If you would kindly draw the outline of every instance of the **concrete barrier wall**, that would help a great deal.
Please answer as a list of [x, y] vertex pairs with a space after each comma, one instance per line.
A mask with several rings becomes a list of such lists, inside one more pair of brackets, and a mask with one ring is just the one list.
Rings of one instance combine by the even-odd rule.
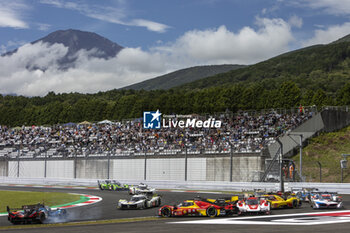
[[188, 177], [187, 175], [188, 180], [205, 181], [207, 180], [207, 158], [188, 158]]
[[74, 178], [74, 161], [72, 160], [57, 160], [53, 161], [47, 161], [47, 165], [46, 176], [48, 178]]
[[[19, 164], [20, 171], [19, 173], [19, 177], [32, 178], [40, 178], [44, 177], [44, 170], [45, 168], [44, 161], [20, 161]], [[19, 163], [16, 163], [16, 167], [17, 165]], [[17, 171], [17, 169], [14, 170]]]
[[[145, 158], [140, 159], [111, 159], [109, 163], [109, 176], [108, 173], [108, 159], [88, 159], [68, 160], [47, 160], [46, 165], [46, 178], [66, 178], [89, 179], [102, 179], [131, 180], [144, 180], [145, 176]], [[218, 156], [207, 157], [189, 157], [187, 160], [187, 181], [230, 181], [230, 157]], [[146, 161], [146, 180], [164, 180], [185, 181], [185, 157], [167, 158], [148, 158]], [[19, 173], [17, 173], [18, 161], [3, 161], [0, 165], [0, 175], [11, 177], [21, 177], [34, 178], [38, 177], [45, 178], [45, 160], [33, 160], [29, 161], [19, 161]], [[253, 175], [258, 171], [262, 171], [263, 157], [259, 154], [233, 155], [232, 174], [232, 181], [253, 181]]]
[[7, 176], [8, 174], [8, 162], [6, 161], [0, 161], [0, 176]]
[[[104, 179], [108, 178], [108, 168], [107, 170], [108, 164], [108, 160], [106, 159], [88, 159], [84, 160], [77, 160], [76, 163], [76, 178], [89, 179]], [[130, 171], [125, 171], [128, 172]]]
[[121, 180], [143, 180], [144, 178], [144, 159], [112, 159], [110, 162], [110, 176], [112, 179]]
[[147, 162], [146, 180], [184, 180], [185, 178], [185, 159], [183, 158], [168, 158], [158, 159], [154, 158], [156, 159], [148, 159]]

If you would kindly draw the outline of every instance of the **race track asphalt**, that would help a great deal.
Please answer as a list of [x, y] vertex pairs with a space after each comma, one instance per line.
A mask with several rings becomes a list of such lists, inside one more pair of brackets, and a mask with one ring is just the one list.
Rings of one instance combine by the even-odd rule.
[[[18, 190], [35, 191], [58, 192], [89, 194], [102, 197], [103, 201], [97, 203], [92, 205], [68, 209], [69, 217], [68, 222], [87, 222], [74, 226], [56, 225], [46, 224], [38, 225], [32, 224], [28, 229], [25, 225], [23, 229], [6, 229], [6, 232], [24, 232], [33, 233], [50, 232], [54, 233], [71, 232], [93, 233], [110, 232], [171, 232], [251, 232], [303, 232], [307, 233], [326, 232], [350, 232], [350, 223], [343, 223], [319, 225], [307, 226], [288, 226], [278, 225], [272, 226], [250, 225], [205, 224], [173, 224], [170, 222], [177, 222], [199, 220], [206, 220], [206, 217], [168, 218], [157, 218], [132, 220], [129, 222], [110, 223], [90, 222], [94, 220], [120, 219], [144, 217], [153, 217], [157, 215], [158, 208], [139, 210], [120, 210], [116, 209], [116, 204], [119, 199], [128, 199], [131, 197], [125, 192], [90, 190], [62, 189], [42, 188], [14, 187], [0, 187], [0, 190]], [[162, 204], [175, 204], [187, 199], [191, 199], [197, 196], [208, 197], [229, 196], [226, 194], [201, 194], [182, 192], [172, 192], [162, 191], [157, 193], [162, 196]], [[288, 209], [274, 210], [272, 215], [313, 212], [309, 205], [304, 204], [301, 208], [295, 209]], [[0, 231], [2, 226], [11, 226], [6, 217], [0, 217]], [[350, 207], [350, 195], [343, 195], [344, 205]]]

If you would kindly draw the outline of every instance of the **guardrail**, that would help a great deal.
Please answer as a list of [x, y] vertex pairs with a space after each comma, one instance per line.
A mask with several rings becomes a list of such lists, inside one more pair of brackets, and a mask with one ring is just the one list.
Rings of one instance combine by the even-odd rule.
[[[160, 189], [198, 190], [217, 191], [241, 191], [258, 189], [262, 189], [268, 191], [274, 191], [279, 189], [279, 183], [243, 182], [200, 181], [154, 181], [132, 180], [119, 180], [121, 183], [134, 184], [144, 183], [155, 188]], [[10, 184], [33, 185], [44, 185], [75, 186], [97, 186], [97, 180], [93, 179], [73, 179], [31, 178], [18, 178], [0, 177], [0, 181], [3, 185]], [[293, 188], [317, 188], [321, 191], [337, 192], [343, 194], [350, 194], [350, 183], [305, 183], [292, 182], [288, 183], [285, 183], [285, 190], [290, 190]]]

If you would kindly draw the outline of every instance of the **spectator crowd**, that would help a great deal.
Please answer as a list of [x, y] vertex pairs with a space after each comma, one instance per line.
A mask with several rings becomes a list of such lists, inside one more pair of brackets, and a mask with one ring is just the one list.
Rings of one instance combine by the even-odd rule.
[[[278, 137], [293, 129], [311, 117], [313, 113], [303, 110], [303, 112], [288, 114], [281, 114], [274, 111], [263, 114], [254, 115], [243, 112], [234, 115], [222, 114], [210, 117], [223, 121], [221, 128], [163, 128], [155, 130], [144, 129], [141, 120], [112, 123], [107, 121], [93, 124], [87, 122], [78, 124], [72, 123], [48, 127], [38, 126], [9, 128], [5, 126], [0, 126], [0, 156], [16, 156], [19, 150], [21, 154], [31, 154], [35, 156], [44, 152], [50, 151], [49, 156], [57, 155], [64, 156], [75, 154], [87, 156], [100, 154], [127, 155], [135, 155], [147, 153], [170, 153], [174, 151], [183, 152], [186, 148], [188, 153], [224, 153], [232, 150], [237, 153], [248, 152], [258, 152], [273, 142]], [[195, 116], [197, 118], [207, 119], [207, 117]]]

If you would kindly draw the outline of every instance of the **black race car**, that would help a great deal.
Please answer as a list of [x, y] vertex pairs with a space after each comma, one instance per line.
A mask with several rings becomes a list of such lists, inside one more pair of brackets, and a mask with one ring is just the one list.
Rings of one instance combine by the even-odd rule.
[[49, 207], [39, 203], [38, 204], [32, 205], [25, 205], [20, 208], [11, 208], [7, 205], [8, 219], [9, 221], [14, 224], [40, 223], [44, 223], [48, 218], [48, 220], [53, 218], [58, 219], [62, 219], [66, 218], [67, 214], [65, 209], [59, 209], [53, 210]]

